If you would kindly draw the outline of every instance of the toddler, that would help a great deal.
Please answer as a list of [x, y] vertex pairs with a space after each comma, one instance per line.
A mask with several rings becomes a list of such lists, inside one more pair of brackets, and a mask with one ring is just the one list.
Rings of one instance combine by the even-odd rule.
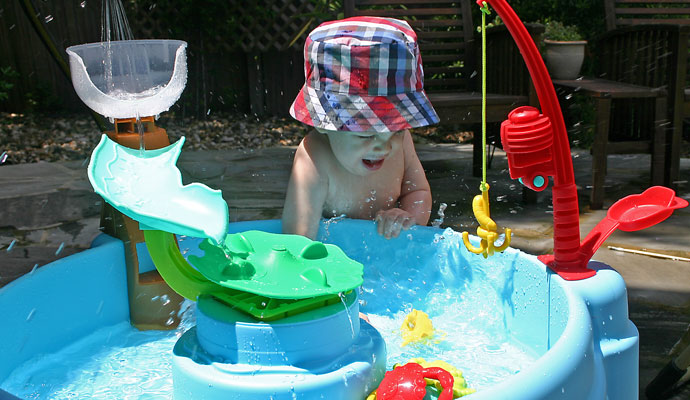
[[335, 217], [343, 215], [351, 218], [376, 219], [378, 232], [388, 238], [397, 237], [401, 231], [415, 224], [426, 225], [430, 217], [431, 197], [429, 185], [415, 150], [408, 128], [430, 125], [439, 120], [423, 89], [423, 71], [415, 33], [405, 21], [375, 17], [355, 17], [323, 23], [310, 33], [305, 44], [305, 83], [290, 109], [290, 114], [298, 120], [315, 127], [316, 131], [307, 135], [297, 149], [288, 186], [282, 220], [283, 232], [300, 234], [313, 239], [317, 234], [320, 217]]

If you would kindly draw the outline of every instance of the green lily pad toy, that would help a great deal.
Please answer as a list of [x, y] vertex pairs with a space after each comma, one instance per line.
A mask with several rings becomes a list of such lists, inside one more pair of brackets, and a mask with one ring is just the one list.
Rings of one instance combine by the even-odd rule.
[[227, 235], [223, 243], [218, 245], [206, 238], [198, 247], [205, 252], [201, 257], [190, 255], [186, 261], [179, 251], [174, 235], [162, 231], [146, 230], [144, 234], [149, 251], [158, 271], [171, 288], [184, 297], [195, 301], [201, 296], [212, 296], [228, 306], [236, 308], [264, 321], [271, 321], [339, 302], [341, 294], [349, 292], [363, 283], [363, 265], [349, 258], [338, 246], [313, 241], [303, 236], [251, 231]]
[[271, 298], [290, 299], [299, 299], [336, 294], [350, 290], [362, 284], [363, 265], [348, 258], [341, 249], [333, 245], [329, 245], [297, 235], [276, 234], [259, 231], [249, 231], [227, 235], [221, 247], [208, 239], [202, 242], [199, 248], [205, 252], [204, 257], [189, 256], [187, 261], [209, 280], [227, 288], [253, 293]]

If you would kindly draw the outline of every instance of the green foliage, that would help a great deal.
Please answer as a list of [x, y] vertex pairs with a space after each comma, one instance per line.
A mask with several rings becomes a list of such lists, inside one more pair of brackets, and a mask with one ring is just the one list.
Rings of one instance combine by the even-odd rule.
[[592, 38], [604, 32], [606, 27], [605, 20], [604, 1], [580, 0], [544, 0], [537, 2], [533, 0], [510, 0], [510, 4], [522, 21], [531, 22], [559, 21], [567, 26], [572, 25], [576, 26], [584, 38]]
[[544, 40], [545, 39], [556, 41], [576, 41], [583, 40], [583, 38], [579, 31], [577, 27], [573, 25], [565, 25], [559, 21], [547, 21], [545, 24]]
[[27, 106], [26, 112], [49, 111], [54, 111], [60, 109], [62, 101], [52, 89], [52, 86], [43, 81], [37, 81], [31, 90], [27, 91], [24, 95]]
[[[487, 30], [488, 30], [493, 27], [501, 25], [503, 25], [503, 21], [501, 19], [498, 15], [496, 15], [491, 22], [486, 23], [486, 26]], [[477, 26], [477, 32], [481, 33], [481, 26]]]
[[575, 148], [590, 149], [594, 139], [595, 111], [594, 104], [589, 96], [582, 94], [576, 93], [569, 99], [565, 99], [567, 110], [565, 114], [567, 131], [571, 146]]
[[13, 81], [20, 75], [9, 66], [5, 67], [0, 67], [0, 101], [8, 100], [10, 91], [14, 86]]

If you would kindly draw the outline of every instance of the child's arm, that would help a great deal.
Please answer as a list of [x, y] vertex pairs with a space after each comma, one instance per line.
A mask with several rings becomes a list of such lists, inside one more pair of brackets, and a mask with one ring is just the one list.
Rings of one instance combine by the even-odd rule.
[[326, 174], [320, 173], [317, 167], [318, 162], [312, 157], [318, 152], [313, 148], [321, 145], [309, 134], [300, 144], [296, 152], [288, 185], [282, 218], [282, 232], [302, 235], [314, 239], [317, 234], [323, 207], [326, 198], [328, 185]]
[[401, 193], [399, 200], [400, 208], [410, 213], [414, 218], [416, 224], [423, 225], [427, 225], [430, 218], [432, 202], [430, 187], [423, 168], [414, 147], [414, 144], [410, 133], [406, 130], [403, 142], [403, 147], [405, 158], [405, 171]]
[[387, 238], [397, 237], [402, 229], [407, 229], [415, 224], [426, 225], [430, 217], [431, 209], [431, 197], [430, 188], [424, 171], [415, 150], [410, 131], [405, 131], [403, 139], [403, 152], [405, 159], [405, 169], [401, 191], [398, 201], [400, 207], [378, 212], [376, 219], [378, 232]]

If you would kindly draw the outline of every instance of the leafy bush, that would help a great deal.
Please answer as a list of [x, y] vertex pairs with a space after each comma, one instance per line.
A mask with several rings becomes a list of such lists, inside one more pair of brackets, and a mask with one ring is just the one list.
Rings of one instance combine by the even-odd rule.
[[587, 38], [592, 38], [597, 35], [603, 33], [606, 29], [604, 6], [604, 1], [578, 0], [544, 0], [537, 2], [533, 0], [510, 0], [510, 4], [522, 21], [528, 22], [545, 21], [559, 21], [567, 26], [572, 25], [576, 26], [580, 34]]
[[544, 40], [545, 39], [556, 41], [578, 41], [583, 40], [583, 38], [579, 31], [577, 27], [573, 25], [565, 25], [558, 21], [547, 21], [545, 24]]
[[13, 81], [20, 75], [9, 66], [0, 68], [0, 101], [8, 100], [10, 91], [14, 86]]

